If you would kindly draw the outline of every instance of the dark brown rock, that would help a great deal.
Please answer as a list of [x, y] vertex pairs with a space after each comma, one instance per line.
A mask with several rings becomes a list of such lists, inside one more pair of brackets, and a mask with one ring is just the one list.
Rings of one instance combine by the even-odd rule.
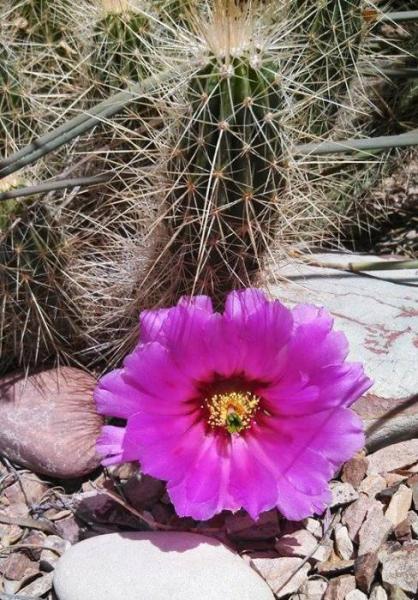
[[372, 585], [379, 562], [379, 559], [377, 553], [369, 553], [357, 558], [355, 562], [354, 569], [355, 576], [357, 587], [362, 591], [368, 594]]
[[411, 525], [410, 518], [408, 517], [397, 525], [394, 530], [394, 534], [397, 540], [401, 542], [407, 542], [411, 540]]
[[3, 574], [6, 579], [16, 581], [20, 581], [38, 573], [38, 566], [37, 562], [31, 560], [27, 555], [22, 552], [15, 552], [9, 555], [3, 568]]
[[345, 600], [345, 598], [348, 593], [356, 588], [356, 584], [354, 576], [350, 575], [342, 575], [330, 581], [323, 600]]
[[277, 510], [272, 510], [261, 514], [259, 520], [255, 523], [248, 514], [239, 513], [232, 515], [228, 515], [225, 521], [226, 528], [228, 536], [233, 539], [242, 540], [265, 540], [274, 538], [278, 536], [280, 532]]
[[352, 572], [355, 563], [354, 558], [350, 560], [327, 561], [316, 564], [316, 568], [318, 573], [324, 576], [331, 576], [340, 575]]
[[341, 478], [343, 482], [349, 483], [357, 490], [361, 482], [366, 475], [368, 467], [368, 460], [364, 455], [360, 454], [354, 457], [346, 463], [343, 467]]
[[23, 465], [35, 472], [45, 474], [56, 478], [69, 479], [84, 476], [96, 468], [100, 461], [95, 450], [95, 445], [103, 420], [97, 413], [93, 397], [95, 379], [79, 369], [65, 367], [41, 372], [26, 378], [23, 374], [10, 375], [0, 381], [0, 451], [12, 461]]
[[76, 543], [80, 540], [80, 536], [81, 528], [74, 515], [71, 515], [63, 519], [58, 520], [54, 524], [56, 530], [59, 536], [72, 544]]
[[127, 480], [127, 482], [123, 487], [124, 493], [129, 503], [135, 508], [139, 510], [152, 508], [153, 505], [160, 500], [165, 490], [165, 484], [161, 481], [147, 475], [139, 474]]

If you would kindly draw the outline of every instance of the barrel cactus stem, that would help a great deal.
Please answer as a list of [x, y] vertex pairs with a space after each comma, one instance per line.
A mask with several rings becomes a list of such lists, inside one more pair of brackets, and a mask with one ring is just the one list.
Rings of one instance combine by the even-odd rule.
[[268, 51], [260, 49], [254, 42], [251, 29], [254, 19], [250, 3], [240, 7], [234, 1], [224, 2], [217, 0], [215, 4], [211, 20], [202, 24], [201, 35], [207, 45], [208, 52], [203, 65], [189, 82], [186, 91], [188, 110], [181, 123], [179, 136], [172, 153], [169, 169], [172, 179], [172, 188], [167, 197], [168, 207], [167, 226], [172, 238], [171, 251], [178, 259], [183, 278], [180, 293], [208, 293], [221, 303], [225, 292], [233, 288], [250, 284], [258, 273], [263, 255], [271, 241], [278, 218], [279, 195], [285, 184], [282, 144], [284, 133], [280, 120], [284, 102], [282, 90], [277, 77], [277, 65]]

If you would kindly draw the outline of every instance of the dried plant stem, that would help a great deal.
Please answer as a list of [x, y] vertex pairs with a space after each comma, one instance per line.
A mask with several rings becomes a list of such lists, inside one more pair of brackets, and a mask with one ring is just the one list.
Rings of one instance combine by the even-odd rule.
[[55, 179], [51, 181], [47, 181], [39, 185], [23, 187], [6, 192], [0, 194], [0, 202], [12, 199], [31, 196], [38, 194], [42, 194], [57, 190], [79, 187], [91, 187], [101, 183], [107, 182], [112, 178], [112, 174], [103, 174], [89, 177], [82, 177], [70, 179]]
[[171, 71], [166, 71], [159, 74], [152, 76], [133, 86], [128, 90], [120, 92], [101, 102], [92, 108], [44, 135], [14, 154], [0, 162], [0, 179], [5, 177], [38, 160], [47, 154], [57, 149], [77, 137], [92, 129], [99, 123], [117, 114], [127, 105], [153, 91], [174, 75]]
[[349, 263], [348, 269], [353, 272], [372, 271], [404, 270], [409, 269], [418, 269], [418, 260], [398, 260], [394, 261], [383, 261], [375, 262], [353, 263]]
[[372, 261], [360, 262], [343, 264], [339, 263], [317, 261], [308, 257], [304, 258], [304, 262], [312, 266], [317, 266], [317, 267], [334, 269], [356, 273], [372, 271], [384, 271], [418, 269], [418, 260]]
[[385, 13], [381, 16], [381, 20], [385, 21], [400, 22], [414, 21], [418, 21], [418, 10], [410, 10], [412, 11], [391, 12]]
[[4, 592], [0, 592], [0, 600], [42, 600], [41, 597], [15, 595], [16, 594], [9, 594]]
[[340, 141], [327, 141], [315, 143], [310, 143], [296, 146], [294, 150], [295, 154], [300, 155], [321, 155], [337, 153], [363, 151], [367, 153], [376, 150], [398, 147], [405, 147], [418, 145], [418, 129], [413, 131], [397, 135], [387, 136], [380, 136], [372, 138], [360, 139], [353, 138]]

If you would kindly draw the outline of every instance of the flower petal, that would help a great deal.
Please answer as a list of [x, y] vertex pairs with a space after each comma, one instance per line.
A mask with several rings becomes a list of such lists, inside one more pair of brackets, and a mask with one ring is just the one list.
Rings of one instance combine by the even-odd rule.
[[313, 307], [309, 305], [300, 305], [291, 310], [295, 323], [295, 330], [288, 348], [288, 359], [291, 370], [297, 369], [301, 372], [313, 373], [320, 368], [342, 364], [348, 353], [348, 342], [345, 335], [341, 332], [332, 331], [333, 320], [329, 312], [322, 308]]
[[99, 413], [104, 415], [127, 419], [131, 415], [140, 409], [138, 390], [133, 386], [124, 380], [124, 369], [117, 369], [102, 377], [97, 386], [94, 392], [94, 397]]
[[240, 506], [233, 501], [228, 494], [228, 483], [230, 467], [229, 452], [229, 443], [224, 436], [211, 433], [207, 435], [194, 460], [180, 482], [169, 484], [167, 490], [179, 516], [190, 516], [197, 520], [207, 520], [224, 509], [237, 510]]
[[171, 406], [174, 412], [178, 410], [176, 405], [181, 404], [195, 397], [197, 393], [193, 381], [182, 373], [173, 361], [173, 356], [166, 347], [157, 342], [152, 342], [138, 347], [124, 359], [124, 379], [128, 384], [133, 386], [141, 393], [137, 396], [140, 398], [146, 395], [153, 398], [153, 406], [157, 413], [160, 405], [165, 410]]

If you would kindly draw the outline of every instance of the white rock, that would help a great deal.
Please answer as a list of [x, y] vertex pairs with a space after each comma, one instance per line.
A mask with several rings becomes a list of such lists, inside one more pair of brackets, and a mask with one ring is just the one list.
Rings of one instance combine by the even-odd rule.
[[351, 540], [349, 536], [347, 527], [338, 523], [335, 528], [335, 536], [336, 548], [339, 556], [344, 560], [348, 560], [352, 557], [354, 548]]
[[400, 485], [398, 490], [394, 494], [386, 511], [384, 516], [393, 524], [394, 528], [407, 518], [410, 507], [411, 509], [412, 499], [412, 490], [408, 487], [404, 485]]
[[313, 534], [317, 539], [321, 539], [323, 535], [323, 529], [322, 525], [320, 521], [311, 517], [307, 517], [303, 522], [303, 524], [306, 530]]
[[365, 594], [359, 590], [358, 591], [357, 589], [350, 592], [345, 596], [345, 600], [367, 600], [367, 598], [366, 594]]
[[378, 585], [372, 589], [370, 596], [370, 600], [387, 600], [388, 597], [386, 591], [382, 586]]
[[[309, 563], [303, 564], [303, 558], [291, 557], [285, 557], [281, 558], [254, 558], [252, 562], [255, 568], [266, 581], [275, 594], [278, 599], [298, 591], [300, 587], [304, 584], [307, 578], [310, 567]], [[230, 596], [224, 597], [229, 600]]]
[[98, 536], [84, 541], [72, 547], [58, 563], [54, 578], [54, 587], [59, 600], [168, 600], [273, 600], [273, 595], [267, 584], [240, 558], [217, 540], [196, 534], [176, 532], [126, 532]]
[[392, 553], [386, 554], [382, 560], [382, 581], [388, 584], [398, 586], [403, 590], [409, 592], [418, 593], [418, 546], [414, 545], [408, 545]]
[[361, 556], [365, 554], [377, 552], [381, 546], [386, 540], [393, 528], [392, 524], [383, 514], [383, 507], [381, 503], [375, 500], [373, 504], [368, 512], [365, 520], [359, 532], [359, 546], [358, 555]]
[[276, 543], [275, 547], [278, 553], [282, 556], [292, 556], [305, 557], [309, 556], [320, 561], [326, 560], [331, 552], [331, 548], [323, 546], [323, 544], [318, 546], [318, 541], [314, 536], [314, 535], [305, 529], [302, 529], [282, 536]]
[[332, 499], [330, 507], [342, 506], [343, 505], [348, 504], [358, 499], [359, 495], [350, 483], [335, 482], [330, 484], [332, 495]]
[[368, 472], [370, 474], [385, 473], [396, 469], [400, 469], [412, 464], [415, 463], [418, 455], [418, 438], [416, 438], [388, 446], [379, 450], [368, 456], [369, 461]]
[[298, 600], [322, 600], [325, 594], [327, 587], [327, 582], [321, 579], [311, 579], [304, 583], [300, 589], [298, 596]]
[[367, 476], [361, 483], [359, 487], [359, 491], [368, 495], [369, 497], [374, 498], [376, 495], [387, 487], [387, 482], [385, 478], [378, 474], [373, 474]]

